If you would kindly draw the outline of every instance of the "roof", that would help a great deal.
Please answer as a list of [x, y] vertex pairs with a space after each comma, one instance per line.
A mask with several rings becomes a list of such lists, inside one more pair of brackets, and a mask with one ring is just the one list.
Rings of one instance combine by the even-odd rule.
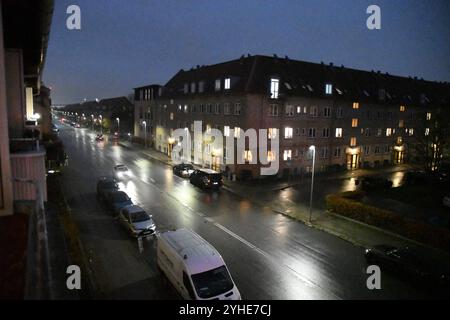
[[114, 108], [120, 108], [125, 107], [129, 108], [133, 107], [132, 103], [126, 97], [122, 96], [120, 97], [108, 98], [100, 100], [99, 104]]
[[175, 231], [170, 231], [159, 234], [175, 251], [184, 262], [188, 271], [192, 274], [196, 274], [200, 273], [223, 266], [224, 262], [222, 258], [215, 248], [197, 234], [189, 229], [182, 228]]
[[[333, 84], [333, 90], [332, 98], [362, 101], [373, 101], [380, 102], [379, 96], [383, 90], [384, 102], [411, 104], [418, 103], [450, 103], [450, 83], [435, 82], [409, 77], [396, 76], [376, 71], [366, 71], [336, 66], [332, 64], [314, 63], [284, 58], [258, 55], [254, 56], [248, 55], [238, 59], [208, 66], [199, 66], [187, 71], [181, 70], [168, 81], [164, 88], [162, 96], [167, 98], [178, 95], [188, 96], [184, 92], [184, 85], [193, 83], [203, 82], [205, 94], [215, 94], [215, 79], [230, 78], [231, 86], [229, 92], [266, 94], [269, 98], [270, 79], [275, 78], [280, 80], [279, 92], [281, 97], [300, 96], [328, 98], [325, 94], [325, 83]], [[198, 95], [198, 88], [195, 89]], [[222, 89], [220, 93], [225, 93]], [[223, 90], [223, 81], [221, 85]]]

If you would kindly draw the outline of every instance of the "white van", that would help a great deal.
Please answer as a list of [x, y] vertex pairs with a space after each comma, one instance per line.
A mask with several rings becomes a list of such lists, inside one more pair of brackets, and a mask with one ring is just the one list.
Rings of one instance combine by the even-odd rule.
[[157, 263], [159, 268], [167, 277], [184, 299], [201, 300], [240, 300], [241, 297], [226, 266], [224, 261], [215, 248], [193, 231], [186, 229], [179, 229], [175, 231], [170, 231], [158, 234], [157, 239]]

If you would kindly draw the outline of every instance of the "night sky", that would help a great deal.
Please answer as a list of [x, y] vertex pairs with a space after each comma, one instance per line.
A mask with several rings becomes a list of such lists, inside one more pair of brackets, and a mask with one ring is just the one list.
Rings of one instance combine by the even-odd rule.
[[[74, 0], [55, 0], [55, 8], [44, 74], [44, 83], [52, 88], [53, 104], [63, 104], [130, 94], [133, 87], [154, 83], [164, 84], [181, 68], [186, 70], [197, 65], [207, 65], [239, 58], [243, 53], [287, 56], [293, 59], [328, 63], [366, 70], [378, 70], [404, 76], [417, 76], [429, 80], [450, 81], [450, 1], [446, 0], [306, 0]], [[81, 30], [70, 31], [66, 27], [66, 8], [73, 3], [80, 6], [82, 15]], [[381, 7], [382, 30], [369, 30], [366, 26], [366, 8], [373, 3]]]

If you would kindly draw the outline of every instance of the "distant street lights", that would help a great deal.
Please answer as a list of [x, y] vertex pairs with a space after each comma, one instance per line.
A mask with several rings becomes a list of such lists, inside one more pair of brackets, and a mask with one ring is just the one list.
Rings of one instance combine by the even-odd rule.
[[146, 147], [147, 132], [146, 125], [146, 121], [143, 121], [142, 123], [144, 126], [144, 147]]
[[314, 145], [313, 145], [309, 147], [309, 150], [313, 153], [312, 160], [312, 175], [311, 182], [310, 195], [309, 214], [309, 222], [311, 222], [312, 218], [312, 210], [313, 194], [314, 180], [315, 162], [315, 156], [316, 150]]

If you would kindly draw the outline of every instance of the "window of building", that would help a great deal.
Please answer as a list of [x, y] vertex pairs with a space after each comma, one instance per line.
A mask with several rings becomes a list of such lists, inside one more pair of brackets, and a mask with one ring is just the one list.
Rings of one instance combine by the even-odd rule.
[[331, 108], [329, 107], [325, 107], [324, 110], [324, 117], [328, 118], [331, 117]]
[[212, 104], [207, 104], [207, 113], [211, 113], [209, 114], [213, 113], [213, 108]]
[[215, 91], [220, 91], [221, 89], [221, 79], [216, 79], [215, 82]]
[[191, 93], [195, 93], [196, 89], [196, 83], [192, 82], [191, 85]]
[[220, 104], [218, 103], [216, 103], [215, 106], [215, 114], [220, 114], [221, 112]]
[[200, 81], [198, 84], [198, 91], [199, 93], [203, 93], [204, 91], [204, 81]]
[[270, 88], [271, 98], [274, 99], [278, 99], [279, 93], [279, 79], [275, 79], [273, 77], [270, 81]]
[[182, 110], [183, 109], [181, 104], [177, 106], [179, 107], [177, 108], [178, 112], [181, 112]]
[[428, 136], [430, 132], [430, 130], [431, 129], [427, 128], [425, 130], [425, 136]]
[[343, 108], [340, 107], [336, 109], [336, 117], [338, 118], [342, 118], [343, 116]]
[[283, 155], [283, 157], [284, 161], [288, 161], [292, 159], [292, 150], [288, 149], [290, 150], [284, 150]]
[[234, 127], [234, 136], [235, 138], [239, 138], [240, 136], [241, 131], [240, 127]]
[[270, 107], [270, 115], [273, 116], [278, 116], [279, 112], [278, 114], [278, 105], [276, 104], [272, 104]]
[[401, 105], [400, 108], [400, 112], [405, 112], [406, 109], [405, 106]]
[[229, 115], [230, 113], [230, 105], [229, 103], [225, 103], [224, 106], [224, 113], [225, 115]]
[[174, 119], [174, 115], [172, 111], [170, 114], [170, 120], [173, 120]]
[[341, 128], [336, 128], [335, 131], [335, 137], [338, 138], [342, 138], [343, 134], [343, 129]]
[[226, 78], [224, 84], [224, 88], [225, 90], [229, 90], [231, 87], [231, 80], [230, 78]]
[[366, 137], [370, 137], [371, 135], [370, 128], [365, 128], [365, 129], [364, 133]]
[[352, 121], [352, 127], [354, 128], [358, 127], [358, 118], [353, 118]]
[[315, 138], [316, 134], [316, 129], [314, 128], [309, 128], [308, 136], [311, 138]]
[[200, 104], [199, 108], [200, 108], [199, 112], [204, 113], [206, 112], [206, 106], [204, 104]]
[[329, 138], [330, 133], [330, 129], [328, 128], [323, 128], [322, 133], [322, 137], [325, 138]]
[[398, 123], [399, 128], [403, 128], [404, 126], [404, 120], [399, 120], [399, 125]]
[[387, 112], [387, 118], [388, 120], [392, 120], [392, 112]]
[[184, 85], [184, 93], [187, 94], [189, 89], [189, 85], [190, 84], [186, 83]]
[[208, 124], [206, 126], [206, 131], [207, 133], [211, 133], [211, 126], [212, 125]]
[[285, 115], [289, 117], [294, 115], [295, 110], [293, 105], [286, 105], [285, 108]]
[[426, 120], [431, 120], [431, 117], [432, 115], [429, 111], [426, 115]]
[[296, 136], [300, 136], [301, 131], [300, 128], [295, 128], [295, 134]]
[[322, 148], [321, 149], [321, 158], [328, 158], [328, 147], [324, 147]]
[[240, 115], [241, 113], [241, 103], [237, 102], [236, 104], [235, 102], [234, 115]]
[[189, 109], [188, 105], [184, 105], [184, 113], [188, 113]]
[[325, 92], [327, 95], [331, 95], [332, 94], [332, 90], [333, 88], [332, 84], [329, 84], [329, 83], [325, 85]]
[[390, 146], [389, 145], [385, 145], [384, 149], [384, 153], [389, 153], [390, 151]]
[[268, 131], [268, 139], [275, 139], [277, 136], [278, 129], [276, 128], [269, 128]]
[[293, 128], [289, 127], [285, 127], [284, 132], [284, 138], [287, 139], [292, 139], [293, 137]]
[[301, 114], [302, 112], [302, 107], [301, 106], [297, 106], [296, 111], [297, 109], [296, 113], [297, 111], [297, 114]]
[[374, 152], [375, 154], [379, 154], [380, 152], [380, 147], [379, 146], [375, 146]]
[[377, 137], [381, 137], [382, 135], [382, 128], [377, 128]]
[[352, 137], [350, 141], [350, 145], [351, 147], [355, 147], [357, 143], [357, 141], [356, 137]]
[[341, 156], [341, 148], [339, 147], [335, 147], [334, 150], [334, 157], [338, 158], [339, 157]]
[[353, 109], [359, 109], [359, 102], [353, 102]]
[[230, 127], [228, 126], [224, 126], [224, 135], [225, 137], [229, 137], [230, 133]]
[[388, 137], [392, 136], [392, 128], [386, 128], [386, 137]]
[[370, 146], [364, 146], [363, 151], [364, 149], [364, 154], [367, 155], [371, 154], [370, 153]]
[[309, 113], [307, 112], [307, 108], [305, 105], [303, 108], [303, 114], [307, 115], [305, 114]]
[[310, 109], [310, 116], [313, 117], [317, 117], [318, 115], [318, 110], [316, 106], [312, 106]]
[[268, 151], [267, 154], [267, 161], [272, 162], [270, 161], [274, 161], [276, 160], [275, 156], [275, 152], [273, 151]]
[[252, 154], [251, 150], [245, 150], [244, 153], [244, 160], [247, 162], [251, 162], [252, 160]]

